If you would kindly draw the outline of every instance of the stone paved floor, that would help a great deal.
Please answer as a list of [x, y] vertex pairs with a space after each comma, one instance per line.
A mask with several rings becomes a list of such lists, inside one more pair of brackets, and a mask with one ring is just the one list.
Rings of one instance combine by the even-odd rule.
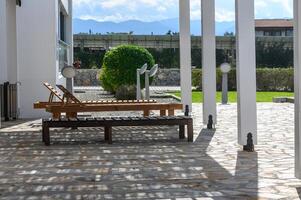
[[47, 148], [40, 142], [40, 121], [21, 122], [14, 126], [10, 126], [0, 130], [0, 199], [120, 199], [177, 199], [181, 200], [202, 199], [298, 199], [301, 194], [301, 181], [294, 178], [294, 161], [293, 104], [269, 104], [258, 104], [258, 137], [259, 143], [256, 147], [256, 153], [244, 153], [237, 144], [236, 111], [236, 105], [218, 105], [219, 123], [215, 132], [202, 131], [201, 120], [201, 105], [194, 105], [195, 127], [195, 140], [193, 144], [177, 139], [177, 127], [137, 128], [114, 128], [114, 145], [108, 145], [103, 142], [103, 135], [99, 133], [101, 129], [90, 128], [73, 131], [58, 129], [54, 130], [52, 135], [53, 145]]

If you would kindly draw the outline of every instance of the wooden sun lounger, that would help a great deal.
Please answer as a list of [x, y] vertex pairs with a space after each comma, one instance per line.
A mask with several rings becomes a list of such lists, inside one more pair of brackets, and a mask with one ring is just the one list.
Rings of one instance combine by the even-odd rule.
[[[80, 111], [81, 113], [88, 112], [93, 112], [116, 111], [142, 111], [144, 114], [144, 116], [149, 116], [150, 111], [154, 110], [160, 111], [160, 116], [166, 116], [167, 112], [169, 116], [173, 116], [176, 110], [182, 110], [184, 105], [180, 104], [156, 103], [156, 101], [88, 101], [86, 102], [78, 100], [77, 98], [64, 87], [61, 85], [56, 85], [63, 92], [63, 96], [57, 91], [48, 83], [44, 83], [45, 87], [51, 92], [48, 102], [38, 102], [34, 104], [34, 109], [46, 109], [46, 111], [52, 113], [53, 119], [58, 119], [61, 117], [62, 113], [66, 113], [66, 118], [75, 118]], [[54, 97], [56, 97], [61, 101], [53, 101]]]
[[187, 126], [187, 130], [188, 142], [193, 142], [193, 120], [191, 117], [181, 116], [167, 116], [163, 117], [117, 117], [109, 118], [111, 117], [99, 118], [94, 118], [78, 119], [80, 118], [68, 119], [60, 118], [56, 120], [54, 119], [44, 119], [42, 123], [42, 139], [46, 146], [50, 146], [50, 133], [49, 128], [56, 128], [93, 127], [104, 127], [105, 131], [104, 130], [104, 135], [105, 141], [112, 145], [112, 138], [113, 136], [112, 131], [112, 127], [119, 126], [151, 126], [174, 125], [179, 125], [179, 138], [184, 140], [185, 136], [185, 126]]
[[166, 116], [166, 115], [168, 111], [168, 116], [174, 116], [175, 112], [175, 110], [180, 110], [184, 109], [182, 104], [174, 103], [173, 104], [167, 103], [131, 103], [129, 104], [84, 104], [86, 105], [79, 104], [57, 105], [52, 105], [46, 106], [46, 111], [52, 113], [52, 115], [54, 119], [58, 119], [60, 118], [62, 113], [66, 113], [68, 118], [76, 117], [77, 113], [92, 112], [100, 112], [111, 111], [109, 112], [118, 111], [142, 111], [144, 114], [144, 116], [149, 116], [151, 110], [152, 111], [160, 111], [160, 116]]
[[50, 94], [48, 102], [54, 102], [53, 99], [54, 101], [54, 97], [59, 98], [57, 99], [61, 102], [64, 102], [64, 98], [63, 97], [56, 89], [52, 87], [49, 83], [46, 82], [42, 84], [50, 91]]
[[[155, 103], [158, 101], [152, 100], [111, 100], [105, 100], [101, 101], [83, 101], [80, 103], [85, 104], [122, 104], [139, 103]], [[35, 110], [36, 109], [46, 109], [47, 106], [54, 106], [59, 105], [63, 105], [66, 103], [58, 102], [50, 102], [52, 103], [46, 102], [37, 102], [33, 104]], [[68, 103], [71, 104], [76, 104], [74, 103]]]
[[[48, 83], [43, 83], [46, 88], [50, 91], [50, 94], [48, 102], [37, 102], [33, 104], [34, 109], [46, 109], [47, 106], [60, 106], [66, 104], [120, 104], [139, 103], [156, 103], [156, 101], [154, 100], [116, 100], [110, 101], [106, 100], [100, 101], [81, 101], [79, 100], [71, 93], [64, 87], [61, 85], [57, 85], [57, 86], [64, 94], [63, 96], [54, 88]], [[59, 101], [54, 101], [54, 97], [58, 98]]]

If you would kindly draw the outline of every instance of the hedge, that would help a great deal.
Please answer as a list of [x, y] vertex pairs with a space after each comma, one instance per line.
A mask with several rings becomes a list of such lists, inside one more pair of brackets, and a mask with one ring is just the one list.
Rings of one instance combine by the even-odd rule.
[[[294, 87], [294, 69], [292, 68], [258, 68], [256, 73], [257, 81], [257, 90], [260, 91], [293, 91]], [[203, 88], [202, 87], [202, 70], [200, 69], [194, 69], [192, 73], [192, 84], [199, 89]], [[236, 91], [236, 69], [232, 69], [229, 74], [228, 76], [229, 78], [228, 82], [229, 90], [232, 91]], [[217, 90], [220, 91], [222, 87], [222, 73], [219, 68], [218, 70], [217, 68]]]
[[[100, 75], [100, 79], [103, 87], [106, 91], [109, 91], [115, 93], [120, 86], [127, 85], [136, 85], [136, 80], [137, 74], [136, 76], [137, 69], [142, 67], [146, 63], [148, 64], [149, 68], [153, 66], [155, 62], [152, 55], [144, 48], [136, 46], [127, 45], [123, 45], [108, 51], [105, 55], [102, 70]], [[142, 76], [142, 87], [144, 87], [144, 80]]]

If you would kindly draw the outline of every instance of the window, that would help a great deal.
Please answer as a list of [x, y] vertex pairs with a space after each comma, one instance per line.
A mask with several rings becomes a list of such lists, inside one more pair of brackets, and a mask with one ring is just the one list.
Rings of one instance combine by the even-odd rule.
[[65, 26], [66, 22], [65, 24], [65, 16], [63, 12], [60, 12], [59, 23], [59, 24], [60, 40], [66, 42], [65, 33], [65, 28], [66, 30]]
[[264, 36], [281, 36], [281, 31], [264, 31]]
[[293, 36], [293, 30], [287, 30], [286, 32], [286, 36]]

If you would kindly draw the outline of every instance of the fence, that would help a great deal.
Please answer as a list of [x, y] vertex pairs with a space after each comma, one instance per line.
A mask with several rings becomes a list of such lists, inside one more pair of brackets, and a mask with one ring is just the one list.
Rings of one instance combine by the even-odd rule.
[[19, 114], [18, 107], [18, 98], [17, 94], [18, 88], [18, 83], [14, 84], [10, 84], [9, 82], [5, 82], [4, 84], [0, 84], [0, 95], [1, 121], [2, 119], [6, 121], [13, 120], [17, 119]]

